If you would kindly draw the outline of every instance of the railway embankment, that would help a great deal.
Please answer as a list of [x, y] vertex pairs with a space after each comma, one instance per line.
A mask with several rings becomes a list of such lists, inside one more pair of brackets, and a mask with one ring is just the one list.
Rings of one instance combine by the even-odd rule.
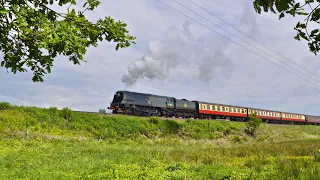
[[60, 110], [56, 108], [41, 108], [33, 107], [13, 106], [9, 105], [0, 109], [1, 136], [10, 136], [36, 138], [52, 138], [100, 140], [117, 139], [128, 139], [147, 138], [151, 139], [158, 138], [176, 138], [187, 141], [200, 140], [214, 143], [214, 141], [227, 144], [236, 144], [250, 142], [267, 142], [288, 141], [306, 139], [320, 139], [320, 126], [310, 125], [291, 125], [269, 124], [263, 123], [259, 128], [255, 137], [248, 136], [245, 132], [245, 124], [242, 122], [235, 122], [216, 120], [166, 119], [147, 117], [137, 117], [121, 115], [114, 116], [95, 113], [76, 112], [66, 108]]
[[210, 179], [243, 179], [247, 178], [260, 179], [317, 179], [320, 175], [319, 162], [315, 161], [315, 153], [320, 147], [320, 126], [308, 125], [292, 125], [262, 124], [258, 129], [255, 137], [250, 136], [245, 133], [245, 124], [240, 122], [233, 122], [210, 120], [197, 120], [185, 119], [173, 120], [154, 118], [145, 118], [120, 115], [112, 116], [92, 113], [74, 112], [69, 109], [45, 108], [14, 106], [0, 102], [0, 179], [20, 178], [41, 179], [77, 179], [81, 178], [90, 179]]

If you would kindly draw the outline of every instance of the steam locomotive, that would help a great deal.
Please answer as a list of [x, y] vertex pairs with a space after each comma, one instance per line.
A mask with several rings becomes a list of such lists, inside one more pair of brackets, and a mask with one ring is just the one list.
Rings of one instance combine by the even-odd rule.
[[107, 109], [111, 109], [114, 114], [123, 114], [139, 116], [157, 116], [162, 117], [183, 118], [206, 119], [226, 119], [232, 121], [246, 121], [250, 114], [255, 113], [265, 122], [285, 124], [307, 124], [320, 125], [320, 116], [314, 116], [302, 114], [285, 112], [247, 107], [228, 105], [209, 102], [197, 101], [190, 101], [186, 99], [178, 99], [174, 97], [157, 95], [137, 92], [125, 91], [116, 91], [109, 108]]

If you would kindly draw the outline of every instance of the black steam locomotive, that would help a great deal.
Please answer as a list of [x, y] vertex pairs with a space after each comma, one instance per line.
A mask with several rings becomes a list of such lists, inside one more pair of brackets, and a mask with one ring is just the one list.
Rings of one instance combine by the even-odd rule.
[[155, 116], [174, 117], [195, 118], [197, 114], [197, 103], [193, 101], [189, 101], [185, 99], [177, 99], [173, 97], [162, 96], [135, 92], [123, 91], [117, 91], [114, 96], [113, 100], [109, 109], [113, 109], [113, 114], [124, 114], [142, 116]]

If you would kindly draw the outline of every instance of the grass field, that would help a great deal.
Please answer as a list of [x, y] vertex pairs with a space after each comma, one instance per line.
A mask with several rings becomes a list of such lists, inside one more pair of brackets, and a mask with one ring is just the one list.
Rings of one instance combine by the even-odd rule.
[[5, 106], [0, 104], [0, 179], [320, 179], [320, 162], [314, 161], [314, 152], [320, 148], [320, 126], [303, 126], [273, 125], [263, 124], [258, 131], [257, 137], [253, 138], [244, 134], [244, 123], [193, 120], [179, 121], [122, 116], [109, 116], [75, 113], [66, 109], [61, 111], [54, 108], [46, 109], [27, 107], [19, 107]]

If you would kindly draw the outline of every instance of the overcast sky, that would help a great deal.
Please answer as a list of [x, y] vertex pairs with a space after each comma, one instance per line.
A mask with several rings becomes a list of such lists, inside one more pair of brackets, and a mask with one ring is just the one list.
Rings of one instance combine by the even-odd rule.
[[[137, 44], [125, 49], [115, 50], [113, 43], [100, 43], [97, 48], [90, 48], [85, 56], [88, 62], [81, 65], [74, 65], [65, 57], [60, 57], [55, 60], [53, 69], [51, 74], [45, 76], [45, 83], [32, 83], [32, 73], [7, 73], [4, 68], [0, 68], [0, 101], [7, 101], [13, 104], [43, 107], [68, 107], [75, 110], [97, 111], [101, 108], [107, 108], [116, 90], [126, 90], [165, 95], [194, 100], [206, 101], [292, 112], [319, 115], [320, 87], [305, 80], [277, 66], [245, 49], [249, 49], [292, 71], [296, 71], [240, 40], [170, 0], [161, 0], [193, 18], [215, 31], [234, 41], [232, 42], [210, 30], [196, 23], [155, 0], [139, 0], [134, 3], [130, 0], [104, 0], [95, 12], [88, 13], [88, 17], [92, 20], [110, 15], [117, 20], [121, 20], [127, 23], [130, 34], [137, 37]], [[197, 3], [252, 37], [320, 77], [320, 63], [319, 58], [310, 52], [305, 41], [297, 41], [293, 38], [296, 32], [293, 28], [298, 20], [289, 16], [279, 21], [278, 16], [270, 13], [256, 14], [253, 8], [252, 1], [242, 0], [196, 0]], [[295, 65], [267, 49], [186, 0], [176, 0], [184, 5], [256, 47], [298, 69]], [[240, 43], [243, 47], [238, 46], [235, 42]], [[320, 78], [312, 77], [320, 82]], [[298, 71], [294, 73], [303, 76]], [[311, 77], [304, 77], [311, 80]]]

